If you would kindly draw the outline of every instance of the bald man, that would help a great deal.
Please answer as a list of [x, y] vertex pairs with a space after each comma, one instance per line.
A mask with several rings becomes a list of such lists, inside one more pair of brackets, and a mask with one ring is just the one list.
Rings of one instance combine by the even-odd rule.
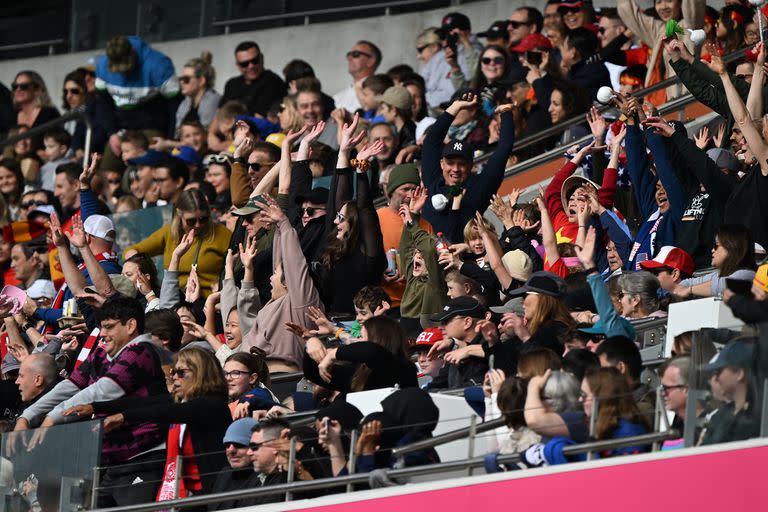
[[[21, 364], [16, 382], [20, 391], [22, 403], [22, 411], [36, 401], [49, 390], [58, 383], [59, 379], [58, 370], [54, 359], [52, 355], [45, 353], [33, 353], [26, 357]], [[37, 425], [30, 425], [34, 427]]]

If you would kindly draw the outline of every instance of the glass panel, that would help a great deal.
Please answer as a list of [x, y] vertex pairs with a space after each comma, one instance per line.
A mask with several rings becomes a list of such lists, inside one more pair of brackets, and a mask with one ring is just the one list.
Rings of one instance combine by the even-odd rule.
[[[173, 211], [171, 206], [167, 205], [166, 206], [154, 207], [129, 212], [110, 215], [115, 225], [116, 231], [116, 242], [120, 251], [131, 245], [135, 244], [145, 239], [164, 225], [170, 223]], [[158, 278], [162, 281], [162, 272], [164, 267], [162, 254], [153, 259], [158, 270]]]
[[90, 508], [90, 491], [93, 485], [94, 469], [100, 465], [102, 427], [100, 419], [66, 424], [48, 428], [19, 432], [3, 433], [0, 449], [0, 512], [23, 510], [38, 503], [43, 512], [76, 510], [80, 507]]

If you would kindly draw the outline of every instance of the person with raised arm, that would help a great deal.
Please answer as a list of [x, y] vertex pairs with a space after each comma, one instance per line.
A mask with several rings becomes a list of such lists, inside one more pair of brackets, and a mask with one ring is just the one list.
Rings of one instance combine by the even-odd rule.
[[491, 198], [503, 181], [505, 166], [514, 145], [514, 129], [511, 111], [513, 104], [502, 105], [496, 108], [501, 117], [501, 133], [499, 143], [480, 173], [471, 173], [475, 150], [465, 142], [453, 140], [443, 144], [451, 124], [462, 111], [478, 105], [479, 99], [472, 93], [467, 93], [452, 103], [428, 131], [422, 150], [422, 180], [429, 193], [429, 199], [424, 208], [423, 217], [432, 224], [435, 232], [442, 232], [453, 243], [463, 242], [463, 228], [477, 211], [484, 212], [488, 207]]

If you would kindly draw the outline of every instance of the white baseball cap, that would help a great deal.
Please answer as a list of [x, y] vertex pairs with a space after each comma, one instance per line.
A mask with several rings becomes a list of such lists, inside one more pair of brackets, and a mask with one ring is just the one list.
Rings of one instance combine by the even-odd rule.
[[54, 299], [56, 292], [55, 284], [50, 280], [38, 279], [26, 290], [27, 295], [32, 299], [38, 299], [43, 298]]
[[115, 242], [115, 228], [113, 222], [108, 217], [101, 215], [91, 215], [84, 221], [83, 226], [86, 233], [92, 236], [111, 242]]

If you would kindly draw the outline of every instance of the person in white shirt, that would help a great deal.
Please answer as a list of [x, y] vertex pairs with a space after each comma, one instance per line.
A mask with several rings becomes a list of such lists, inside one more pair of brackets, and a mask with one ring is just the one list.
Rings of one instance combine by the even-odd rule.
[[361, 93], [362, 83], [368, 76], [373, 75], [380, 64], [382, 59], [382, 55], [380, 49], [374, 44], [368, 41], [362, 40], [356, 43], [346, 55], [348, 66], [348, 72], [352, 77], [353, 83], [333, 96], [336, 108], [341, 108], [351, 113], [356, 111], [361, 108], [359, 97]]
[[449, 101], [455, 91], [454, 87], [450, 80], [451, 68], [444, 56], [444, 52], [441, 45], [441, 39], [437, 28], [431, 27], [421, 32], [416, 41], [417, 58], [424, 64], [420, 72], [425, 82], [427, 104], [434, 109], [441, 104]]

